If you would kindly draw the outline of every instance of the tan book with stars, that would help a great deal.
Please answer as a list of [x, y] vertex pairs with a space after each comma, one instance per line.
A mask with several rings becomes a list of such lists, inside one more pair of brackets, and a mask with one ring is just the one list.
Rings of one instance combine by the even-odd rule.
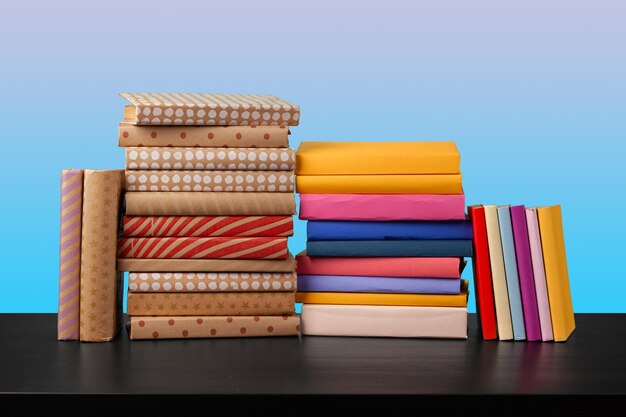
[[228, 316], [271, 315], [294, 315], [295, 292], [266, 292], [230, 293], [226, 292], [218, 293], [201, 293], [197, 292], [185, 293], [144, 293], [130, 292], [127, 299], [129, 316], [153, 316], [224, 315]]
[[80, 286], [80, 341], [103, 342], [112, 340], [120, 327], [121, 315], [121, 281], [123, 274], [116, 271], [116, 263], [117, 241], [120, 229], [120, 201], [124, 180], [123, 170], [98, 171], [85, 169], [84, 178]]

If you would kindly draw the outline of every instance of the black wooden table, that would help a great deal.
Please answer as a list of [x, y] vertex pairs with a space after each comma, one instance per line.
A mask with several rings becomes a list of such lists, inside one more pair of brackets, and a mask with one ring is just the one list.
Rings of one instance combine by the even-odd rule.
[[576, 316], [577, 330], [567, 343], [484, 342], [478, 338], [475, 315], [470, 315], [469, 339], [465, 341], [325, 337], [139, 341], [131, 342], [124, 330], [115, 342], [98, 344], [56, 341], [56, 314], [5, 314], [0, 316], [0, 414], [14, 406], [16, 413], [29, 414], [53, 410], [66, 415], [76, 414], [89, 415], [119, 411], [160, 413], [175, 412], [181, 408], [223, 410], [235, 415], [261, 410], [274, 415], [311, 412], [317, 414], [335, 411], [349, 403], [353, 412], [375, 411], [387, 415], [411, 409], [417, 415], [428, 415], [427, 409], [434, 406], [437, 415], [474, 410], [502, 415], [514, 412], [568, 410], [569, 415], [599, 412], [599, 407], [622, 413], [626, 410], [626, 314], [580, 314]]

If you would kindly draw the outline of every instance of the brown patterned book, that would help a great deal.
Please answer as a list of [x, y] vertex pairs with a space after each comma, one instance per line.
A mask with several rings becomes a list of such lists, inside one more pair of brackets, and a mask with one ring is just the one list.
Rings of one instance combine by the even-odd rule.
[[300, 109], [298, 105], [293, 104], [275, 96], [255, 94], [216, 94], [194, 93], [121, 93], [120, 95], [131, 103], [124, 111], [124, 121], [130, 123], [138, 125], [212, 125], [235, 126], [298, 126], [300, 115]]

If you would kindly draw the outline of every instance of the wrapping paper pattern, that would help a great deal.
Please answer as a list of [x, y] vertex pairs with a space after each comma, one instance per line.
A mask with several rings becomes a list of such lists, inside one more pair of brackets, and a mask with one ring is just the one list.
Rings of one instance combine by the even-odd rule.
[[443, 174], [441, 175], [334, 175], [300, 176], [296, 178], [297, 191], [302, 194], [343, 194], [347, 193], [368, 194], [463, 194], [461, 174]]
[[173, 317], [131, 317], [130, 324], [130, 338], [134, 340], [147, 339], [207, 338], [287, 336], [298, 336], [300, 331], [300, 320], [298, 316], [206, 316], [196, 317], [177, 316]]
[[286, 259], [288, 254], [287, 243], [287, 238], [239, 238], [217, 237], [202, 238], [196, 237], [179, 238], [175, 237], [158, 237], [156, 238], [120, 238], [118, 248], [118, 256], [124, 258], [165, 259], [217, 259], [221, 258], [232, 259]]
[[364, 174], [455, 174], [460, 173], [460, 155], [454, 142], [302, 142], [297, 152], [298, 168], [297, 175], [329, 175]]
[[128, 316], [159, 316], [238, 315], [242, 316], [257, 315], [294, 315], [294, 292], [242, 292], [232, 293], [228, 292], [171, 294], [167, 293], [143, 293], [129, 292], [128, 297]]
[[460, 220], [465, 220], [465, 196], [461, 194], [444, 195], [422, 194], [400, 194], [396, 195], [380, 194], [300, 194], [300, 209], [299, 218], [305, 220], [351, 220], [362, 221], [425, 220], [429, 221]]
[[61, 179], [60, 257], [59, 300], [57, 335], [59, 340], [79, 340], [80, 280], [80, 266], [83, 188], [83, 170], [62, 170]]
[[295, 167], [295, 152], [289, 148], [241, 148], [237, 149], [215, 148], [171, 148], [167, 147], [145, 148], [134, 148], [126, 148], [126, 169], [177, 170], [228, 170], [269, 171], [293, 171]]
[[119, 271], [140, 272], [160, 272], [164, 271], [173, 272], [204, 272], [208, 271], [215, 272], [291, 272], [295, 271], [296, 266], [294, 258], [289, 254], [286, 259], [274, 260], [208, 259], [146, 259], [118, 258], [117, 263], [117, 268]]
[[129, 237], [216, 237], [220, 236], [227, 237], [268, 237], [289, 236], [293, 235], [293, 220], [291, 216], [125, 216], [123, 220], [123, 235]]
[[209, 192], [294, 192], [294, 177], [293, 172], [287, 171], [144, 171], [125, 171], [126, 191], [184, 191]]
[[367, 337], [450, 338], [467, 339], [467, 309], [456, 307], [416, 307], [336, 305], [305, 305], [301, 306], [302, 335], [321, 336], [358, 336]]
[[129, 277], [129, 291], [154, 292], [213, 292], [280, 291], [292, 291], [296, 289], [297, 282], [295, 273], [283, 273], [255, 272], [249, 273], [227, 272], [221, 272], [153, 273], [142, 273], [130, 272]]
[[472, 257], [472, 240], [462, 240], [450, 239], [448, 240], [357, 240], [345, 241], [341, 240], [329, 241], [306, 241], [307, 255], [314, 257], [401, 257], [405, 256], [410, 257]]
[[378, 293], [410, 293], [433, 294], [456, 294], [460, 293], [461, 286], [460, 279], [422, 278], [406, 278], [359, 276], [310, 275], [305, 275], [299, 274], [297, 278], [298, 286], [298, 291], [307, 292], [355, 292]]
[[166, 216], [239, 215], [295, 215], [295, 196], [291, 193], [218, 193], [184, 192], [175, 193], [165, 192], [130, 192], [125, 194], [126, 198], [126, 215]]
[[[226, 125], [243, 126], [247, 125], [274, 126], [293, 126], [298, 125], [300, 116], [300, 107], [272, 95], [237, 94], [169, 93], [122, 93], [119, 95], [131, 102], [133, 106], [126, 109], [124, 118], [139, 125]], [[127, 114], [132, 117], [127, 118]]]
[[307, 240], [376, 240], [399, 239], [472, 239], [472, 226], [470, 222], [464, 221], [449, 221], [445, 222], [423, 221], [404, 222], [392, 221], [383, 222], [363, 221], [307, 221]]
[[304, 252], [296, 257], [298, 274], [324, 275], [371, 276], [398, 277], [422, 277], [445, 278], [460, 278], [462, 266], [460, 258], [432, 258], [426, 257], [420, 258], [406, 257], [402, 258], [394, 257], [366, 258], [350, 258], [308, 257]]
[[449, 294], [444, 295], [438, 294], [410, 294], [376, 293], [334, 292], [302, 292], [300, 291], [296, 293], [296, 302], [308, 304], [353, 305], [377, 305], [400, 306], [419, 306], [442, 307], [466, 307], [468, 294], [468, 281], [462, 280], [462, 284], [461, 293], [453, 295]]
[[120, 123], [118, 130], [118, 143], [120, 147], [179, 147], [232, 148], [287, 148], [289, 131], [286, 127], [266, 126], [261, 127], [251, 126], [160, 126], [138, 126], [127, 123]]
[[116, 336], [121, 316], [121, 288], [120, 281], [123, 275], [116, 272], [116, 249], [119, 227], [119, 206], [123, 180], [123, 170], [102, 171], [84, 170], [84, 186], [82, 224], [81, 264], [80, 283], [80, 340], [96, 342], [110, 341]]

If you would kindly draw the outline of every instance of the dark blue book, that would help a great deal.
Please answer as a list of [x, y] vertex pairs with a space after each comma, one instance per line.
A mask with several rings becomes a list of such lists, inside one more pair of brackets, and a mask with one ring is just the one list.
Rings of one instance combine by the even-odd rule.
[[472, 240], [451, 240], [375, 240], [307, 241], [307, 256], [314, 257], [470, 257], [472, 253]]
[[374, 240], [441, 239], [472, 239], [473, 235], [471, 222], [465, 221], [346, 221], [307, 221], [307, 240]]

